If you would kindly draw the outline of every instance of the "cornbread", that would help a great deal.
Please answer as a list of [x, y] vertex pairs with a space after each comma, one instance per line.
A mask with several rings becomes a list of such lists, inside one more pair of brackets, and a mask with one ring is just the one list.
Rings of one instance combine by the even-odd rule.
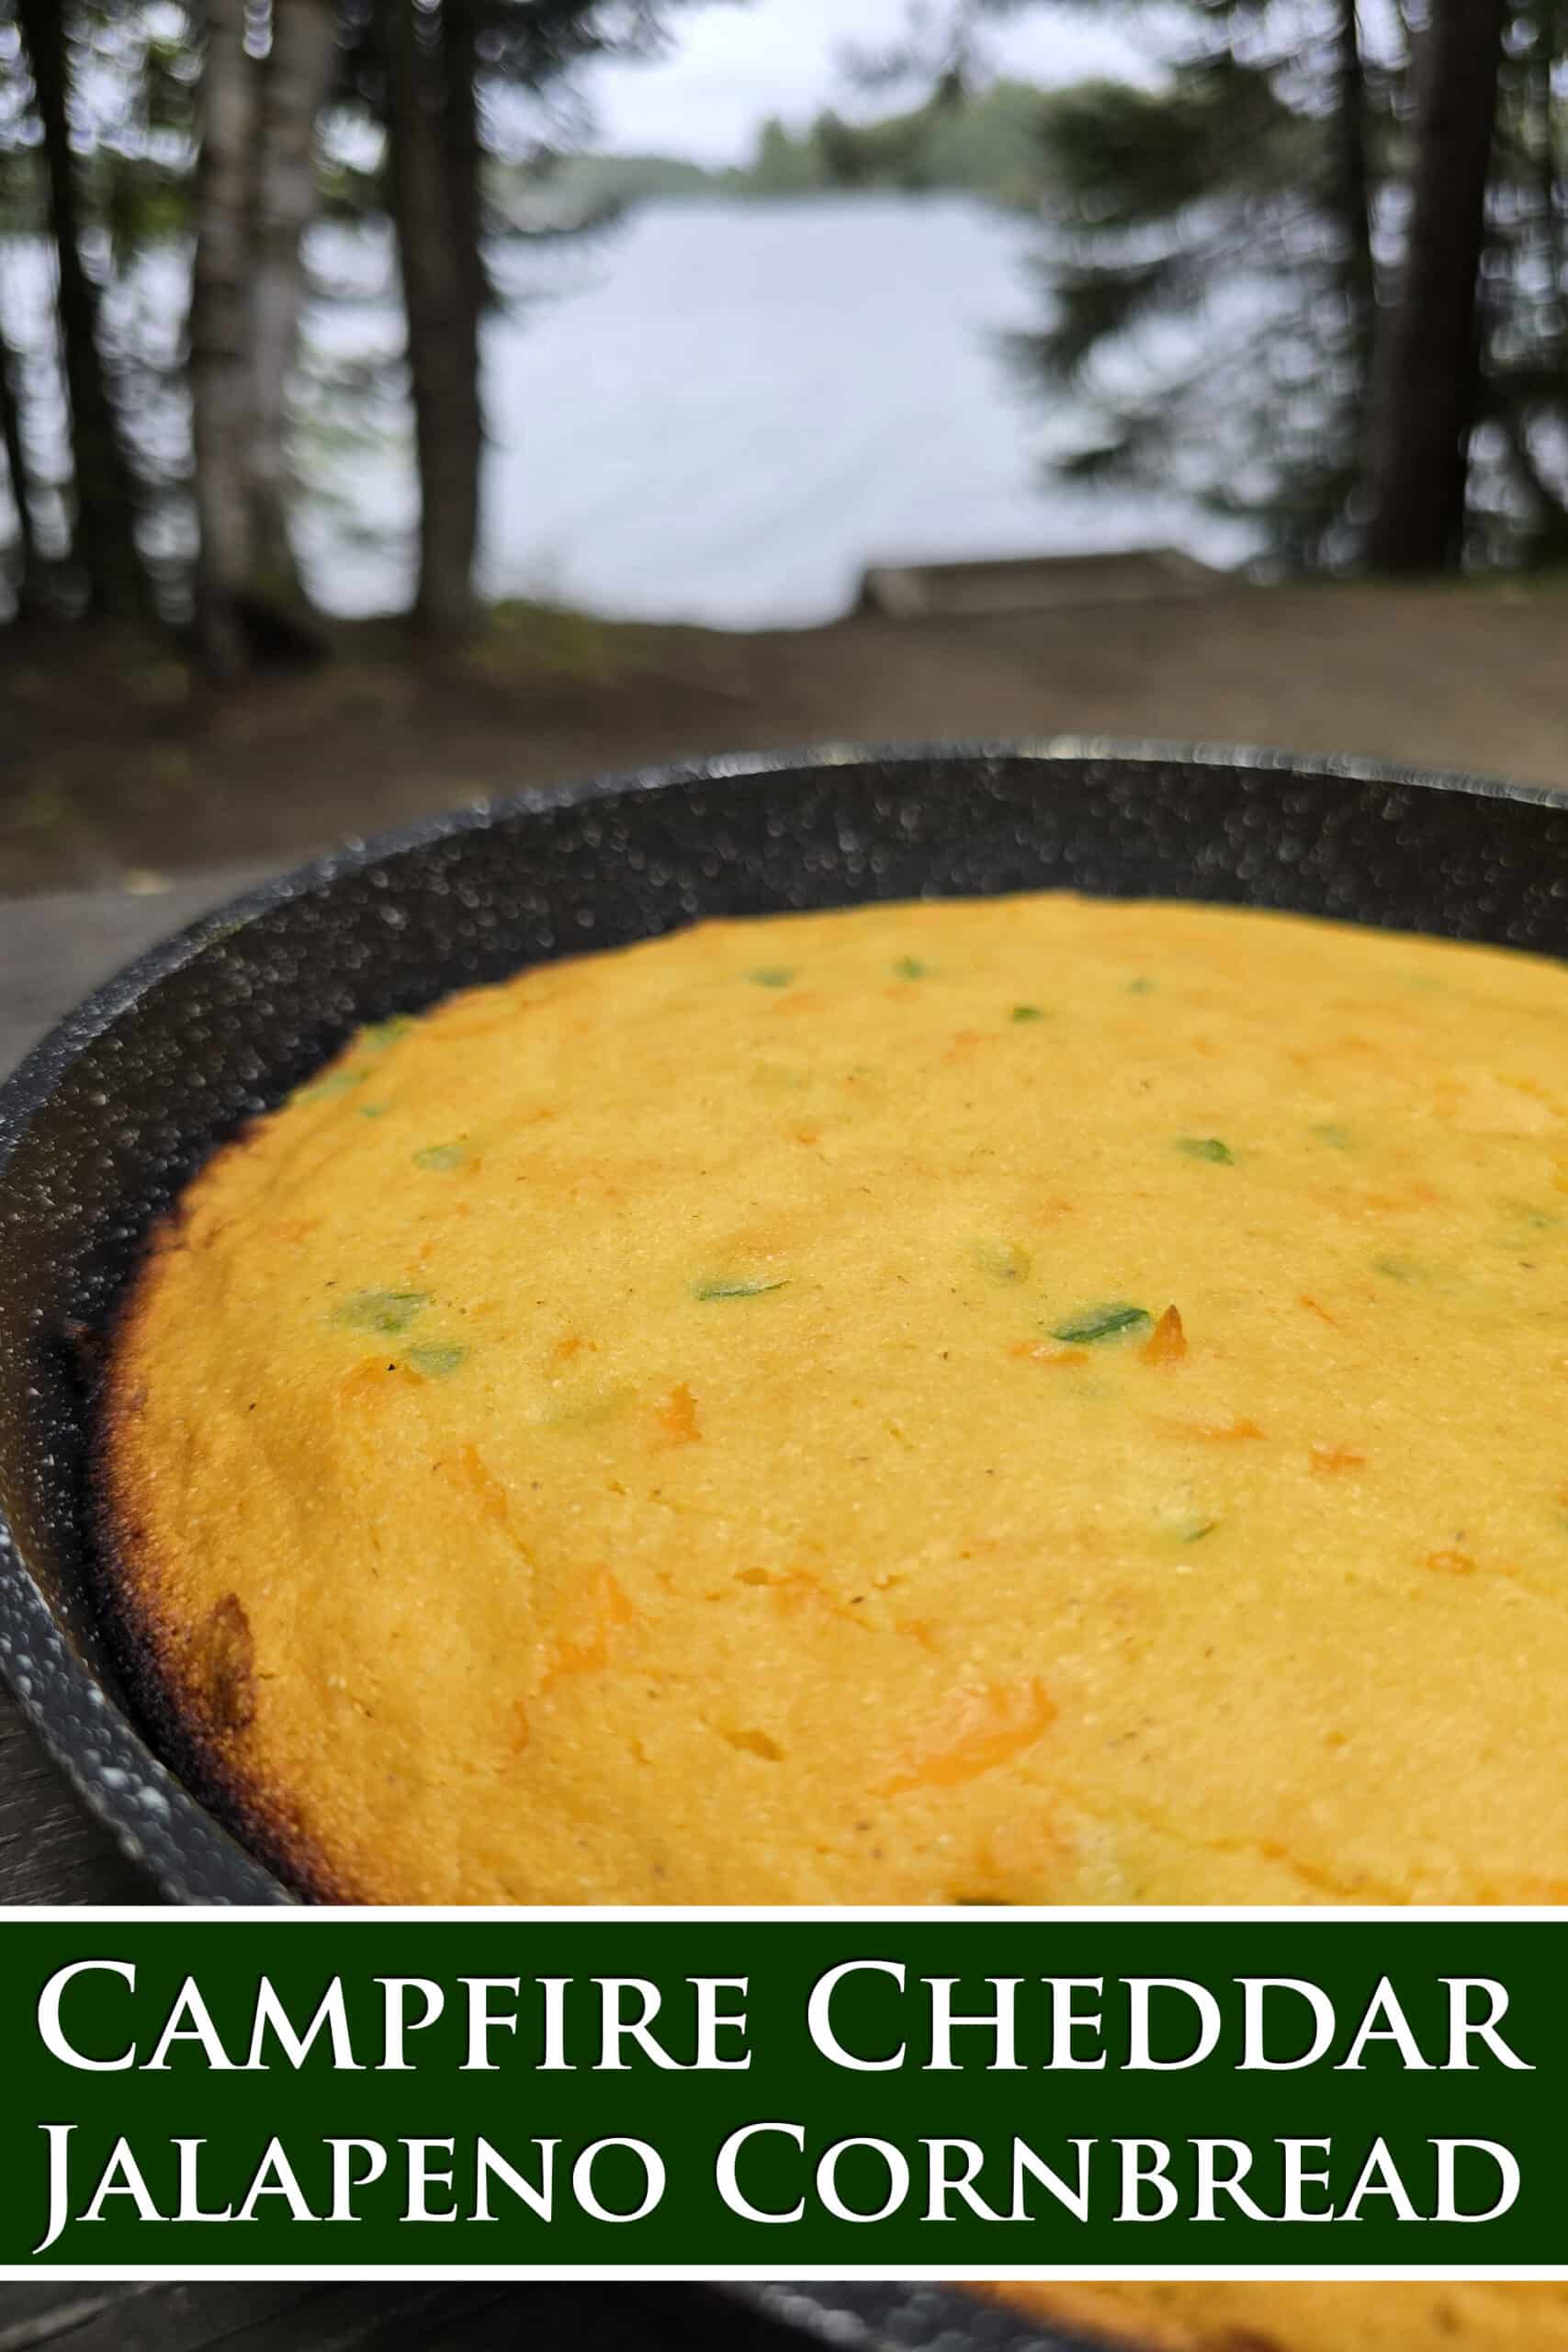
[[1568, 2286], [1559, 2283], [1462, 2281], [1458, 2283], [1240, 2281], [1010, 2283], [978, 2290], [1120, 2352], [1563, 2352], [1568, 2346]]
[[408, 1902], [1557, 1903], [1568, 1898], [1568, 1790], [1558, 1703], [1568, 1665], [1568, 973], [1547, 959], [1251, 911], [1052, 895], [708, 923], [630, 949], [540, 967], [373, 1030], [210, 1160], [153, 1239], [113, 1338], [98, 1474], [106, 1567], [134, 1677], [178, 1759], [301, 1884], [332, 1897]]

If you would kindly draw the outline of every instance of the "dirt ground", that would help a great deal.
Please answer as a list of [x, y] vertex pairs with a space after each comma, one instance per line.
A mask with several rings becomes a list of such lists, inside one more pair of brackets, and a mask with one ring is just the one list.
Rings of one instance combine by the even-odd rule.
[[1224, 584], [1204, 596], [936, 623], [857, 615], [820, 629], [746, 635], [609, 624], [544, 610], [510, 607], [461, 659], [422, 660], [391, 624], [344, 628], [334, 658], [315, 669], [275, 673], [222, 699], [190, 689], [184, 671], [156, 641], [70, 631], [0, 635], [0, 895], [129, 881], [133, 888], [199, 866], [290, 861], [337, 840], [543, 782], [638, 767], [690, 754], [816, 743], [1084, 734], [1249, 743], [1490, 772], [1568, 790], [1568, 578], [1434, 586]]

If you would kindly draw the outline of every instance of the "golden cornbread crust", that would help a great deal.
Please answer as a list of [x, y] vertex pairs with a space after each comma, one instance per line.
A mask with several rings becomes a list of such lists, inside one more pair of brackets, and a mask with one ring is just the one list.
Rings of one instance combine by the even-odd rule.
[[1562, 1902], [1568, 1895], [1568, 1795], [1551, 1696], [1568, 1669], [1568, 973], [1546, 959], [1247, 911], [1048, 895], [706, 924], [633, 948], [541, 967], [359, 1035], [321, 1076], [213, 1156], [153, 1238], [108, 1346], [96, 1463], [101, 1562], [129, 1673], [172, 1758], [294, 1883], [326, 1899], [417, 1902]]
[[1540, 2282], [1472, 2281], [1433, 2284], [1395, 2281], [1242, 2281], [1008, 2283], [981, 2286], [970, 2290], [1012, 2305], [1118, 2352], [1564, 2352], [1568, 2345], [1568, 2285]]
[[[234, 1759], [232, 1727], [222, 1720], [206, 1679], [194, 1668], [190, 1643], [158, 1608], [156, 1577], [149, 1570], [153, 1536], [115, 1469], [130, 1448], [122, 1432], [140, 1412], [139, 1392], [119, 1376], [150, 1298], [160, 1256], [181, 1246], [178, 1205], [154, 1223], [146, 1243], [140, 1271], [113, 1321], [96, 1386], [96, 1450], [87, 1496], [91, 1540], [89, 1567], [99, 1619], [116, 1670], [159, 1756], [198, 1800], [222, 1819], [248, 1849], [301, 1895], [321, 1904], [348, 1904], [359, 1898], [334, 1876], [328, 1856], [314, 1843], [286, 1792], [270, 1788]], [[247, 1129], [223, 1148], [241, 1148]]]

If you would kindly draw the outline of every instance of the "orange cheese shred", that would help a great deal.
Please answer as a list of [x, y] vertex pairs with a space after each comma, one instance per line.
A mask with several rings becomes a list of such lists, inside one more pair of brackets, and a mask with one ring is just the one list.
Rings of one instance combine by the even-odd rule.
[[892, 1795], [917, 1789], [938, 1789], [959, 1785], [1021, 1754], [1038, 1739], [1055, 1715], [1055, 1704], [1041, 1680], [1032, 1678], [1019, 1683], [978, 1683], [962, 1687], [910, 1753], [908, 1763], [884, 1784], [881, 1793]]
[[1261, 1441], [1266, 1433], [1251, 1419], [1238, 1417], [1226, 1425], [1184, 1419], [1162, 1419], [1156, 1424], [1163, 1433], [1172, 1437], [1201, 1442], [1221, 1443], [1246, 1441]]
[[1143, 1361], [1152, 1364], [1166, 1364], [1183, 1360], [1190, 1351], [1179, 1310], [1172, 1304], [1166, 1309], [1140, 1351]]
[[666, 1443], [683, 1444], [700, 1441], [702, 1434], [695, 1398], [688, 1384], [681, 1383], [672, 1389], [658, 1407], [658, 1419]]

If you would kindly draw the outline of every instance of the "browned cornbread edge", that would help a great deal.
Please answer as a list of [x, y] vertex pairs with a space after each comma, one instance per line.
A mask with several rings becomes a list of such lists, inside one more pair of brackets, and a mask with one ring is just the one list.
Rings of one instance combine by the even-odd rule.
[[231, 1733], [213, 1720], [207, 1693], [182, 1662], [180, 1630], [158, 1605], [152, 1535], [139, 1500], [133, 1453], [126, 1438], [137, 1407], [128, 1388], [130, 1334], [150, 1307], [160, 1261], [185, 1245], [180, 1234], [190, 1187], [230, 1153], [243, 1148], [252, 1132], [249, 1123], [186, 1179], [179, 1199], [153, 1223], [142, 1241], [135, 1267], [109, 1318], [97, 1356], [88, 1419], [90, 1444], [85, 1492], [88, 1526], [88, 1568], [101, 1627], [114, 1668], [156, 1753], [197, 1799], [292, 1891], [315, 1903], [343, 1905], [372, 1900], [365, 1891], [347, 1883], [304, 1828], [287, 1795], [239, 1763]]

